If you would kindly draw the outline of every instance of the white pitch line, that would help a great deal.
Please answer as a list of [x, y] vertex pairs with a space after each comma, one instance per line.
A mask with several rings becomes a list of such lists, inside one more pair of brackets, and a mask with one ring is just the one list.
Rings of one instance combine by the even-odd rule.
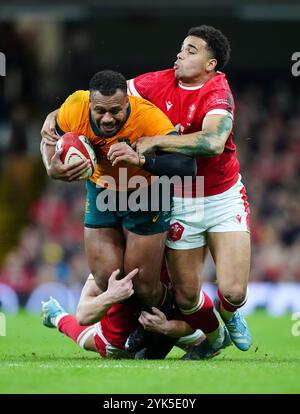
[[169, 365], [154, 366], [152, 365], [141, 365], [111, 364], [107, 363], [107, 364], [66, 364], [60, 364], [56, 363], [52, 364], [41, 364], [29, 362], [27, 363], [5, 363], [1, 363], [1, 367], [18, 368], [28, 368], [30, 365], [30, 368], [40, 368], [47, 369], [51, 368], [55, 369], [60, 368], [78, 368], [99, 369], [103, 368], [104, 369], [125, 369], [123, 368], [130, 369], [153, 369], [153, 368], [162, 370], [166, 370], [171, 369]]

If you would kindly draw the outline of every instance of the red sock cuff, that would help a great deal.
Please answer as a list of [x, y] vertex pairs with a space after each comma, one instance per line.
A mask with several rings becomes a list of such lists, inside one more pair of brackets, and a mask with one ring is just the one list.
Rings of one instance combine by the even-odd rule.
[[92, 328], [94, 326], [85, 326], [79, 325], [75, 316], [73, 315], [67, 315], [63, 317], [62, 317], [58, 323], [58, 327], [59, 331], [63, 333], [79, 344], [81, 338], [81, 334], [83, 334], [83, 332], [88, 330], [88, 328]]
[[181, 319], [187, 322], [192, 328], [196, 329], [200, 329], [206, 334], [210, 333], [216, 330], [219, 326], [219, 322], [214, 312], [214, 308], [213, 303], [210, 298], [206, 293], [202, 291], [203, 297], [201, 307], [196, 310], [192, 313], [188, 311], [182, 311], [182, 315]]
[[64, 325], [69, 321], [72, 321], [74, 317], [74, 315], [72, 315], [68, 314], [68, 315], [63, 316], [59, 321], [57, 325], [58, 330], [63, 333], [66, 333], [63, 330]]
[[245, 304], [246, 300], [245, 300], [240, 304], [233, 304], [227, 301], [222, 294], [218, 288], [218, 292], [217, 292], [223, 307], [226, 311], [230, 312], [234, 312], [239, 308]]

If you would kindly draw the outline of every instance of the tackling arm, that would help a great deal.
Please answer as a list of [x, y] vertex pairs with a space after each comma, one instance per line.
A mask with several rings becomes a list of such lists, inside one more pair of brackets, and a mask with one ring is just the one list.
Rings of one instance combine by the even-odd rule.
[[145, 137], [138, 140], [136, 147], [139, 154], [144, 154], [151, 153], [158, 150], [183, 153], [192, 156], [212, 156], [221, 154], [224, 150], [225, 144], [232, 130], [232, 119], [230, 115], [209, 115], [204, 118], [202, 131], [200, 131], [181, 136], [173, 136], [169, 135], [152, 137]]
[[119, 270], [114, 271], [111, 275], [108, 282], [108, 288], [104, 293], [97, 285], [92, 275], [89, 276], [83, 288], [77, 309], [76, 316], [78, 323], [82, 325], [89, 325], [98, 322], [114, 304], [119, 303], [130, 297], [134, 293], [132, 279], [138, 272], [138, 269], [135, 269], [123, 278], [119, 280], [117, 278], [120, 272]]
[[135, 165], [148, 171], [153, 174], [160, 176], [164, 175], [171, 177], [177, 175], [182, 177], [189, 176], [196, 177], [197, 165], [195, 159], [189, 156], [183, 154], [162, 152], [157, 156], [139, 156], [137, 152], [132, 149], [129, 145], [124, 142], [122, 142], [111, 145], [107, 156], [113, 166], [117, 165], [121, 162], [125, 162], [131, 165]]
[[152, 313], [142, 311], [139, 321], [143, 326], [146, 330], [177, 338], [192, 334], [195, 331], [185, 321], [179, 320], [167, 320], [165, 314], [158, 309], [153, 306]]
[[59, 137], [56, 132], [56, 119], [59, 109], [57, 109], [52, 112], [48, 114], [44, 122], [43, 126], [41, 130], [42, 142], [52, 146], [55, 146], [57, 141]]

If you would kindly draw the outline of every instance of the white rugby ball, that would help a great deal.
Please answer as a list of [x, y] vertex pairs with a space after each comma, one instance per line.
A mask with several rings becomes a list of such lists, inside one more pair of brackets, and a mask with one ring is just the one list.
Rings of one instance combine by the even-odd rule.
[[84, 136], [78, 134], [74, 132], [69, 132], [65, 134], [57, 141], [56, 148], [58, 152], [62, 147], [63, 151], [60, 155], [60, 160], [66, 165], [71, 165], [81, 160], [89, 160], [89, 168], [85, 174], [79, 177], [79, 181], [85, 180], [92, 176], [97, 164], [97, 159], [95, 153], [89, 140]]

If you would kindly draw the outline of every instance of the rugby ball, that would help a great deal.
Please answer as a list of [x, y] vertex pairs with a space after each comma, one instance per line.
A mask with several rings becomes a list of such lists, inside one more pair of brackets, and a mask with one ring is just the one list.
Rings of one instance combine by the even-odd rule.
[[89, 140], [84, 136], [78, 134], [74, 132], [68, 132], [61, 137], [57, 142], [56, 147], [56, 151], [63, 149], [62, 153], [60, 154], [60, 158], [64, 165], [71, 165], [81, 160], [88, 160], [90, 165], [89, 164], [89, 168], [85, 174], [79, 177], [79, 181], [85, 180], [92, 176], [95, 169], [97, 163], [97, 159], [95, 153]]

